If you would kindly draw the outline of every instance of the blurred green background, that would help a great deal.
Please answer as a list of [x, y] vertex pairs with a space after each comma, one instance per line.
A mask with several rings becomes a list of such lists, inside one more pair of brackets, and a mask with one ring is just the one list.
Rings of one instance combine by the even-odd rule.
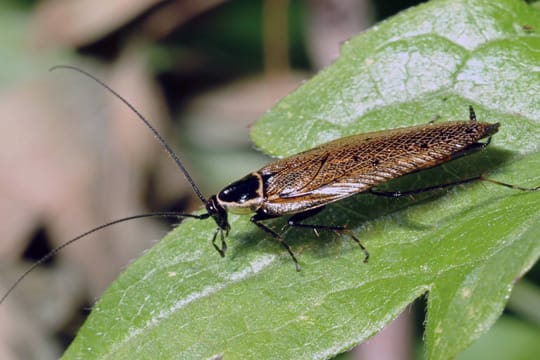
[[[264, 111], [338, 56], [339, 43], [389, 16], [418, 3], [414, 1], [308, 0], [240, 0], [116, 1], [4, 0], [0, 5], [0, 145], [0, 219], [0, 289], [4, 289], [33, 262], [54, 247], [92, 227], [120, 217], [157, 210], [191, 211], [201, 206], [187, 183], [153, 138], [128, 109], [92, 81], [67, 70], [48, 72], [49, 67], [60, 64], [76, 65], [104, 80], [148, 117], [174, 147], [205, 194], [215, 193], [228, 183], [268, 162], [268, 158], [254, 149], [249, 139], [249, 127]], [[131, 261], [171, 229], [171, 224], [146, 220], [113, 227], [64, 250], [26, 279], [0, 309], [0, 359], [55, 359], [70, 343], [94, 302], [113, 278]], [[504, 316], [487, 334], [460, 358], [533, 359], [540, 351], [540, 271], [537, 265], [516, 287]], [[421, 344], [425, 299], [419, 299], [379, 336], [342, 357], [352, 359], [409, 359], [422, 357]]]

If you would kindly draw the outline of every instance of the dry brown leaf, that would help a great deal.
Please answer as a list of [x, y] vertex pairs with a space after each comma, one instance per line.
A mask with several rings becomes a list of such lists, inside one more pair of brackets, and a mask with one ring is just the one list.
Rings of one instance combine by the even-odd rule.
[[38, 43], [45, 46], [50, 45], [72, 46], [76, 47], [95, 42], [129, 22], [139, 15], [162, 1], [163, 0], [117, 0], [113, 1], [95, 0], [49, 0], [41, 3], [36, 12], [35, 23], [35, 35]]

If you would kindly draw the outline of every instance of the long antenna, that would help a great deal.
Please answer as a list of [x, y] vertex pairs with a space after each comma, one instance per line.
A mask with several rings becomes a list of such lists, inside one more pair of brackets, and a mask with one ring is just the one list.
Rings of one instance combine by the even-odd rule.
[[0, 299], [0, 306], [10, 294], [18, 285], [25, 278], [37, 267], [45, 262], [66, 247], [74, 242], [95, 232], [119, 223], [141, 218], [157, 217], [166, 218], [178, 218], [189, 217], [199, 219], [206, 219], [211, 215], [207, 213], [198, 215], [175, 212], [156, 212], [154, 213], [149, 213], [136, 215], [118, 219], [94, 228], [70, 240], [63, 243], [49, 252], [40, 259], [34, 263], [21, 275], [17, 279], [8, 289]]
[[96, 82], [106, 89], [115, 96], [133, 111], [152, 132], [168, 154], [176, 164], [192, 187], [194, 191], [204, 205], [208, 201], [201, 192], [188, 172], [176, 154], [154, 127], [150, 123], [140, 112], [123, 97], [102, 81], [93, 75], [77, 67], [68, 65], [57, 65], [52, 67], [49, 71], [53, 71], [59, 69], [67, 69], [76, 71], [88, 77]]

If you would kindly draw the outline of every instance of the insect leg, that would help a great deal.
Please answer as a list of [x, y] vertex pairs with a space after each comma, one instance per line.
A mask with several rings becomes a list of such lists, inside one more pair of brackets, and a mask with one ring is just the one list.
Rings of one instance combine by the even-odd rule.
[[471, 178], [449, 183], [436, 185], [407, 191], [380, 191], [372, 189], [369, 189], [369, 193], [374, 195], [394, 198], [398, 198], [404, 196], [408, 196], [436, 190], [442, 189], [467, 183], [475, 181], [482, 180], [482, 176], [477, 176]]
[[284, 241], [280, 234], [279, 234], [267, 226], [261, 223], [260, 221], [270, 219], [276, 216], [269, 216], [263, 213], [257, 213], [251, 217], [250, 221], [252, 222], [265, 232], [269, 234], [285, 248], [291, 257], [295, 265], [296, 271], [299, 272], [300, 270], [300, 266], [292, 250], [288, 244]]
[[322, 230], [339, 231], [346, 229], [344, 226], [338, 226], [318, 225], [306, 224], [300, 223], [304, 220], [317, 214], [322, 211], [326, 207], [320, 207], [295, 214], [288, 219], [288, 225], [292, 227], [307, 228], [313, 230], [318, 237], [318, 230]]
[[532, 192], [540, 190], [540, 186], [538, 186], [531, 188], [527, 188], [511, 184], [506, 183], [491, 179], [481, 176], [480, 180], [490, 182], [494, 184], [517, 190], [528, 192]]
[[[213, 246], [220, 255], [222, 257], [224, 257], [227, 249], [227, 244], [226, 246], [225, 238], [223, 232], [220, 228], [217, 228], [213, 236], [212, 243]], [[216, 244], [216, 240], [218, 233], [220, 234], [221, 242], [221, 248]]]
[[519, 190], [521, 191], [532, 192], [540, 190], [540, 186], [532, 188], [527, 188], [515, 185], [502, 182], [488, 178], [483, 175], [479, 175], [481, 176], [477, 176], [449, 183], [436, 185], [418, 189], [406, 191], [381, 191], [370, 189], [369, 192], [374, 195], [387, 197], [396, 198], [404, 196], [408, 196], [441, 189], [464, 184], [471, 182], [478, 181], [484, 181], [488, 182], [513, 189]]
[[351, 230], [346, 229], [345, 226], [334, 226], [324, 225], [308, 224], [300, 223], [304, 220], [318, 213], [324, 209], [324, 207], [320, 207], [315, 209], [310, 210], [293, 215], [288, 221], [288, 226], [313, 229], [318, 236], [317, 230], [329, 231], [333, 231], [343, 235], [345, 234], [349, 236], [359, 245], [365, 256], [364, 259], [364, 263], [367, 263], [369, 258], [369, 253], [365, 247], [361, 243], [357, 237], [353, 234]]

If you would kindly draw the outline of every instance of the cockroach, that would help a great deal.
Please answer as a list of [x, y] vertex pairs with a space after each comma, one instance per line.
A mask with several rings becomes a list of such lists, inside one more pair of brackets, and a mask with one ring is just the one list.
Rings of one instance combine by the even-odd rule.
[[295, 265], [296, 270], [300, 271], [299, 263], [291, 248], [278, 233], [261, 222], [289, 215], [288, 226], [311, 229], [316, 233], [320, 230], [346, 234], [359, 245], [364, 254], [364, 262], [368, 261], [369, 253], [356, 236], [343, 226], [335, 226], [307, 224], [302, 221], [322, 211], [326, 205], [360, 193], [396, 198], [436, 190], [480, 180], [522, 191], [537, 191], [540, 187], [526, 188], [490, 179], [480, 175], [453, 182], [407, 191], [378, 191], [376, 187], [398, 177], [437, 166], [458, 158], [480, 151], [488, 146], [492, 136], [498, 131], [500, 124], [477, 121], [473, 107], [469, 105], [469, 120], [441, 122], [354, 135], [338, 139], [289, 157], [272, 162], [232, 183], [215, 195], [205, 198], [177, 155], [145, 117], [117, 92], [91, 74], [73, 66], [56, 66], [50, 70], [62, 68], [74, 70], [92, 79], [109, 91], [133, 111], [155, 136], [191, 185], [195, 193], [205, 206], [206, 212], [201, 214], [192, 214], [176, 212], [158, 212], [125, 217], [96, 227], [60, 245], [35, 263], [16, 280], [0, 300], [0, 305], [13, 290], [32, 270], [68, 245], [94, 232], [119, 223], [139, 218], [152, 217], [194, 218], [201, 220], [211, 218], [218, 224], [211, 241], [213, 246], [221, 256], [225, 256], [227, 245], [225, 240], [231, 228], [228, 219], [228, 212], [239, 213], [254, 213], [249, 220], [280, 243], [289, 254]]

